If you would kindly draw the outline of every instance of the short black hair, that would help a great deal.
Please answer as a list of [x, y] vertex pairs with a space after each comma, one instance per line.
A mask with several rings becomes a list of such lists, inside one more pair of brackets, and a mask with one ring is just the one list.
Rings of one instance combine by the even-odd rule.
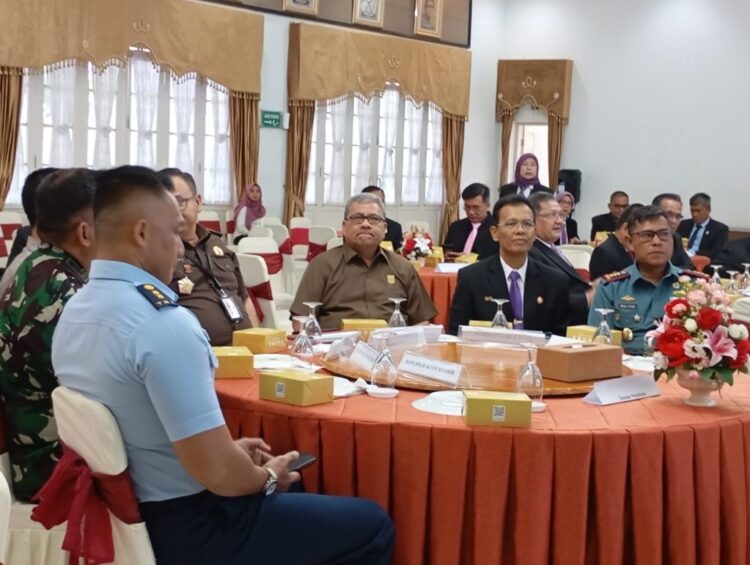
[[689, 202], [690, 206], [699, 205], [703, 205], [710, 209], [711, 205], [711, 198], [708, 194], [701, 192], [695, 194], [690, 198]]
[[528, 198], [528, 201], [535, 213], [535, 215], [539, 213], [543, 204], [550, 201], [556, 202], [557, 200], [553, 194], [545, 191], [541, 191], [533, 194]]
[[35, 198], [38, 187], [45, 178], [60, 169], [52, 167], [47, 167], [38, 169], [29, 174], [26, 178], [21, 191], [21, 200], [23, 209], [31, 227], [35, 227], [37, 222], [37, 215], [35, 205]]
[[635, 211], [644, 206], [643, 204], [638, 203], [634, 203], [626, 208], [621, 215], [617, 220], [615, 224], [615, 229], [618, 230], [624, 225], [627, 225], [630, 218]]
[[632, 211], [627, 224], [628, 232], [632, 234], [636, 226], [650, 220], [654, 220], [661, 218], [668, 222], [667, 218], [664, 211], [656, 205], [652, 205], [648, 206], [643, 206]]
[[93, 206], [95, 224], [103, 212], [111, 208], [116, 208], [131, 197], [133, 193], [138, 191], [160, 196], [173, 190], [173, 186], [170, 177], [162, 172], [157, 172], [147, 167], [127, 165], [99, 172], [98, 189], [95, 196]]
[[629, 199], [629, 195], [626, 192], [619, 190], [613, 192], [610, 196], [610, 200], [608, 201], [612, 202], [615, 198], [621, 197], [624, 197]]
[[80, 214], [92, 208], [97, 185], [97, 172], [89, 169], [81, 168], [59, 169], [46, 176], [36, 190], [34, 205], [36, 212], [36, 227], [40, 237], [43, 241], [56, 245], [63, 241], [74, 224]]
[[490, 201], [490, 192], [489, 188], [485, 185], [481, 183], [472, 183], [467, 186], [462, 192], [461, 197], [463, 200], [467, 200], [475, 198], [481, 196], [484, 202], [489, 203]]
[[652, 206], [660, 206], [663, 200], [673, 200], [678, 202], [682, 205], [682, 200], [679, 194], [673, 193], [661, 193], [654, 197], [652, 201]]
[[[172, 167], [168, 168], [165, 168], [157, 172], [168, 177], [180, 177], [189, 187], [193, 196], [197, 196], [197, 186], [193, 176], [189, 173], [177, 168]], [[171, 182], [168, 190], [173, 191], [174, 187]]]
[[378, 191], [378, 192], [382, 192], [384, 193], [383, 189], [375, 185], [368, 185], [368, 186], [363, 189], [362, 189], [361, 193], [372, 193]]
[[507, 206], [512, 206], [523, 205], [528, 207], [532, 213], [532, 220], [535, 220], [536, 215], [534, 209], [528, 199], [518, 194], [512, 194], [499, 199], [493, 207], [493, 214], [492, 212], [494, 226], [499, 224], [499, 218], [501, 209]]

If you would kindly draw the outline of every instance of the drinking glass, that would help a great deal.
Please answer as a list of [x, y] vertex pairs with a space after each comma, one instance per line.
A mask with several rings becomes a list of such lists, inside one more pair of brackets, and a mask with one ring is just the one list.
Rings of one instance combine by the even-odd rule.
[[383, 388], [394, 388], [398, 377], [398, 372], [392, 357], [388, 348], [388, 334], [382, 333], [378, 335], [373, 335], [373, 345], [380, 353], [373, 365], [371, 371], [371, 385]]
[[613, 340], [611, 330], [607, 322], [607, 315], [613, 312], [613, 310], [604, 308], [597, 308], [596, 311], [601, 315], [601, 320], [591, 340], [595, 343], [612, 344]]
[[737, 282], [736, 278], [739, 272], [734, 270], [726, 270], [727, 274], [729, 277], [729, 281], [726, 288], [726, 292], [737, 293], [738, 291]]
[[721, 265], [713, 265], [713, 264], [709, 266], [713, 269], [713, 274], [711, 278], [711, 282], [714, 283], [720, 284], [721, 283], [721, 279], [719, 273], [719, 269], [723, 266]]
[[744, 271], [740, 281], [742, 290], [750, 289], [750, 263], [741, 263], [744, 267]]
[[400, 308], [400, 304], [406, 300], [406, 298], [390, 298], [388, 299], [394, 303], [394, 311], [389, 320], [388, 325], [390, 327], [406, 327], [407, 323], [406, 316], [401, 312]]
[[486, 297], [485, 300], [494, 302], [497, 306], [497, 310], [495, 314], [491, 323], [491, 327], [496, 328], [508, 328], [508, 323], [507, 319], [504, 314], [502, 308], [504, 304], [509, 301], [506, 299], [499, 299], [490, 297]]
[[532, 401], [532, 411], [543, 411], [547, 405], [543, 402], [544, 388], [544, 381], [540, 369], [536, 363], [537, 353], [537, 345], [529, 343], [520, 344], [527, 349], [528, 354], [528, 358], [527, 362], [521, 370], [518, 376], [516, 386], [517, 392], [526, 393]]
[[314, 351], [312, 341], [306, 331], [307, 322], [309, 318], [305, 316], [296, 316], [292, 319], [300, 324], [300, 330], [291, 349], [291, 355], [303, 362], [309, 369], [312, 369], [313, 363]]
[[310, 309], [309, 315], [304, 322], [306, 333], [311, 339], [322, 335], [322, 331], [316, 316], [316, 308], [322, 304], [321, 302], [304, 302], [303, 304]]

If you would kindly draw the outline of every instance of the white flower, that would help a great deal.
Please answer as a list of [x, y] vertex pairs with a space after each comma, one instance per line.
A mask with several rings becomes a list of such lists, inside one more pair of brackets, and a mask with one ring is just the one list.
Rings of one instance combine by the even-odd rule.
[[684, 321], [684, 327], [687, 332], [691, 333], [695, 332], [698, 328], [697, 323], [694, 319], [690, 318], [689, 318]]
[[730, 337], [735, 340], [746, 339], [748, 336], [748, 329], [744, 325], [740, 324], [730, 324], [728, 329]]
[[683, 345], [683, 349], [686, 356], [692, 359], [702, 359], [706, 357], [706, 353], [704, 349], [701, 345], [696, 342], [692, 340], [686, 340]]
[[653, 354], [654, 368], [657, 370], [663, 370], [668, 368], [668, 358], [658, 351]]

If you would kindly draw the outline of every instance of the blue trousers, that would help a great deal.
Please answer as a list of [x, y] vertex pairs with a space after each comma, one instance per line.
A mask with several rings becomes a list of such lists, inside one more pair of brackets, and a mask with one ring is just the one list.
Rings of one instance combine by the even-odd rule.
[[394, 527], [388, 515], [375, 503], [365, 499], [311, 494], [280, 493], [268, 496], [221, 497], [205, 491], [196, 495], [166, 501], [141, 504], [141, 512], [146, 524], [158, 565], [250, 565], [273, 564], [291, 565], [324, 564], [390, 564], [394, 538]]

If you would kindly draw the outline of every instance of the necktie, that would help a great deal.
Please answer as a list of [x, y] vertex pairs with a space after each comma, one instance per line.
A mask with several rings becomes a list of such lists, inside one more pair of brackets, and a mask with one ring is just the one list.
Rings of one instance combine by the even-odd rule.
[[697, 225], [696, 225], [690, 238], [688, 244], [688, 249], [691, 250], [695, 244], [699, 235], [701, 232], [703, 228], [703, 224], [699, 224]]
[[467, 239], [463, 251], [463, 253], [467, 254], [472, 252], [472, 249], [477, 236], [478, 230], [482, 223], [472, 223], [472, 230]]
[[[523, 302], [519, 283], [520, 273], [514, 270], [510, 274], [510, 286], [509, 290], [511, 306], [515, 320], [522, 323], [523, 319]], [[515, 324], [514, 322], [514, 327], [519, 327]]]
[[568, 244], [569, 240], [568, 241], [567, 226], [565, 222], [562, 227], [562, 229], [560, 237], [560, 241], [561, 245], [563, 245]]

